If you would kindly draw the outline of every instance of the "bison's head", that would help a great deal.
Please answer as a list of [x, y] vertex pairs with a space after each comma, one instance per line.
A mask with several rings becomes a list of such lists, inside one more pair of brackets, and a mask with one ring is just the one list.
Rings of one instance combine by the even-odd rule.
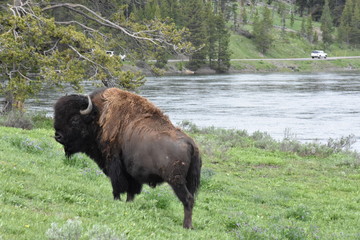
[[54, 118], [55, 140], [64, 146], [65, 153], [68, 157], [77, 152], [86, 152], [86, 149], [90, 147], [92, 141], [94, 141], [94, 132], [96, 128], [94, 125], [97, 114], [97, 109], [92, 103], [90, 96], [73, 95], [69, 95], [60, 98], [56, 103], [54, 107]]

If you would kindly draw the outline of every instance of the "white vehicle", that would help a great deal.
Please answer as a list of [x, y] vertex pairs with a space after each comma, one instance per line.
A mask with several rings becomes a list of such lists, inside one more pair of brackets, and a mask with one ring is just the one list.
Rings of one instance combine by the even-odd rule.
[[114, 54], [114, 51], [106, 51], [106, 53], [108, 56], [109, 54], [111, 58]]
[[311, 55], [312, 59], [316, 58], [320, 58], [318, 59], [322, 58], [326, 59], [327, 57], [327, 53], [323, 52], [325, 51], [317, 50], [313, 50], [315, 51], [312, 51]]

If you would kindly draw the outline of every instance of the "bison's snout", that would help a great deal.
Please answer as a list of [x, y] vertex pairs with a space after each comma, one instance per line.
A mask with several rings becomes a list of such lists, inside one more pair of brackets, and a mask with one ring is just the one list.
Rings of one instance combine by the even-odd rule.
[[63, 142], [64, 144], [64, 138], [62, 134], [56, 132], [54, 137], [56, 141], [62, 144]]

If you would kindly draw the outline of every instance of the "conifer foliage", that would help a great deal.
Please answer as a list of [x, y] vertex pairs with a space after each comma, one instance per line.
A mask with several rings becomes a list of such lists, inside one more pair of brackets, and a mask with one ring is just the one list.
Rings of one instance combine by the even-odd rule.
[[259, 50], [263, 53], [266, 53], [267, 51], [271, 46], [274, 40], [272, 33], [273, 26], [273, 22], [270, 9], [266, 7], [265, 7], [262, 12], [262, 16], [258, 16], [258, 12], [255, 13], [253, 28], [254, 41]]
[[323, 9], [320, 21], [321, 23], [322, 38], [324, 43], [327, 44], [332, 43], [333, 39], [332, 37], [333, 27], [333, 22], [329, 5], [329, 1], [327, 0], [325, 0], [325, 4]]
[[[149, 56], [151, 55], [143, 49], [166, 48], [176, 52], [191, 52], [192, 46], [186, 39], [186, 31], [182, 28], [176, 28], [174, 24], [154, 19], [142, 24], [134, 22], [123, 14], [114, 14], [111, 21], [83, 4], [72, 3], [37, 1], [15, 1], [11, 4], [0, 4], [0, 94], [6, 96], [6, 104], [2, 111], [9, 111], [13, 108], [22, 110], [26, 99], [34, 95], [44, 86], [56, 88], [69, 84], [76, 90], [81, 90], [81, 80], [99, 80], [106, 86], [117, 86], [127, 89], [135, 88], [143, 84], [143, 77], [138, 73], [122, 70], [122, 62], [119, 56], [120, 51], [131, 51], [136, 55], [144, 54]], [[106, 54], [109, 49], [118, 48], [117, 54]], [[114, 36], [117, 40], [113, 41]]]
[[338, 32], [339, 32], [338, 36], [339, 40], [348, 44], [355, 45], [359, 45], [360, 43], [360, 0], [346, 0], [346, 3], [341, 17], [340, 24]]

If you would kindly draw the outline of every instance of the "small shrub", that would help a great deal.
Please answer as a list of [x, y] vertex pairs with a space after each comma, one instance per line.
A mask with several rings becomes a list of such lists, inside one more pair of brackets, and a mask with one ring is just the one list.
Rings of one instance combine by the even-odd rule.
[[202, 168], [201, 171], [201, 187], [205, 187], [205, 188], [209, 185], [212, 178], [215, 174], [214, 170], [207, 168]]
[[193, 123], [189, 121], [185, 120], [181, 122], [178, 125], [185, 131], [192, 133], [200, 133], [200, 128], [197, 127], [196, 124]]
[[304, 205], [300, 205], [294, 208], [289, 210], [286, 215], [287, 218], [293, 218], [297, 220], [306, 221], [310, 220], [311, 216], [311, 212], [308, 208], [308, 207]]
[[347, 156], [348, 158], [344, 160], [340, 163], [336, 164], [339, 166], [345, 166], [357, 169], [358, 168], [360, 168], [360, 154], [357, 152], [353, 152]]
[[17, 111], [12, 111], [10, 112], [5, 114], [0, 117], [0, 124], [1, 126], [18, 128], [27, 129], [29, 130], [33, 128], [34, 125], [30, 116], [29, 115], [25, 115], [23, 112]]
[[19, 149], [25, 151], [29, 153], [40, 153], [44, 152], [45, 149], [49, 148], [48, 144], [43, 142], [39, 142], [35, 140], [33, 140], [27, 137], [11, 136], [13, 137], [6, 137], [8, 142]]
[[92, 229], [88, 232], [88, 235], [90, 240], [125, 240], [127, 239], [124, 233], [119, 238], [113, 230], [106, 226], [96, 225], [94, 225]]
[[346, 137], [342, 137], [339, 139], [333, 139], [331, 138], [328, 140], [327, 147], [333, 149], [335, 152], [339, 152], [343, 150], [348, 151], [351, 147], [356, 141], [356, 139], [355, 135], [352, 134]]
[[47, 117], [45, 113], [29, 113], [17, 111], [12, 111], [10, 112], [0, 116], [0, 126], [19, 128], [30, 130], [34, 128], [39, 128], [52, 129], [53, 127], [53, 120], [51, 117]]
[[176, 63], [176, 66], [179, 71], [182, 71], [184, 69], [184, 65], [183, 67], [184, 63], [183, 62], [180, 62]]
[[274, 139], [266, 132], [255, 131], [251, 136], [244, 130], [224, 129], [212, 127], [200, 128], [188, 121], [183, 121], [178, 125], [188, 132], [196, 135], [195, 137], [204, 155], [210, 158], [217, 158], [223, 160], [227, 160], [226, 152], [231, 148], [236, 147], [240, 147], [244, 148], [249, 147], [254, 147], [267, 150], [293, 153], [303, 157], [309, 157], [313, 156], [321, 158], [325, 158], [331, 155], [331, 154], [349, 150], [356, 141], [355, 135], [351, 135], [337, 139], [329, 139], [326, 145], [318, 142], [302, 143], [296, 137], [289, 129], [285, 129], [283, 140], [279, 141]]
[[61, 228], [57, 223], [52, 223], [50, 229], [47, 230], [46, 234], [49, 240], [70, 240], [68, 239], [75, 240], [80, 239], [82, 232], [82, 230], [81, 221], [77, 219], [71, 220], [73, 219], [69, 219]]
[[270, 150], [274, 150], [278, 149], [278, 142], [271, 137], [268, 133], [264, 132], [257, 131], [253, 133], [251, 137], [255, 142], [255, 147], [262, 149]]
[[308, 239], [308, 237], [306, 233], [303, 228], [298, 227], [288, 226], [289, 227], [282, 228], [281, 234], [284, 239], [293, 240], [299, 240]]
[[140, 60], [136, 62], [135, 65], [140, 68], [144, 68], [148, 67], [147, 63], [145, 61], [141, 60]]
[[87, 236], [87, 239], [94, 240], [126, 240], [126, 237], [123, 233], [119, 238], [113, 230], [106, 226], [94, 225], [86, 234], [82, 234], [83, 230], [82, 223], [79, 219], [75, 218], [76, 219], [70, 219], [62, 226], [60, 226], [56, 223], [52, 223], [50, 228], [46, 231], [46, 235], [49, 240], [73, 240], [84, 239], [84, 236]]

